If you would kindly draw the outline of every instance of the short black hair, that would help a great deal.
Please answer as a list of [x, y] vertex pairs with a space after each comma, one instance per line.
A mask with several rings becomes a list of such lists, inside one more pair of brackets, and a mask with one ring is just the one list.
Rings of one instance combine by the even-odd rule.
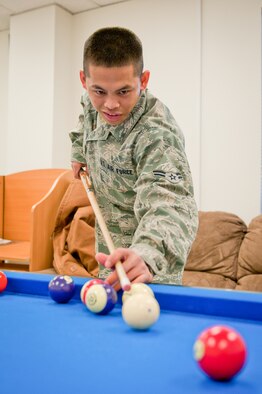
[[131, 31], [125, 28], [117, 27], [106, 27], [98, 30], [87, 39], [84, 46], [83, 61], [83, 69], [86, 75], [89, 75], [88, 68], [89, 64], [108, 67], [118, 67], [133, 64], [136, 75], [141, 76], [143, 69], [143, 53], [142, 44], [139, 38]]

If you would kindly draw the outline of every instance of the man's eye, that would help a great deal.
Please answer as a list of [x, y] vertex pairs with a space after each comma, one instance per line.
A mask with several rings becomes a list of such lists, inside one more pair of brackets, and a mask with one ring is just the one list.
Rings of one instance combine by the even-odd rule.
[[101, 95], [100, 96], [105, 94], [105, 92], [103, 90], [97, 89], [96, 88], [95, 92], [97, 95]]
[[129, 90], [125, 89], [121, 90], [120, 89], [119, 94], [120, 96], [124, 96], [128, 94], [129, 92]]

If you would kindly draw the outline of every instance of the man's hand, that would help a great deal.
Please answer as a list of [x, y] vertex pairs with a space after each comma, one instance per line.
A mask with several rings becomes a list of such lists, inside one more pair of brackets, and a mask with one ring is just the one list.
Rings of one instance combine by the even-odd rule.
[[[115, 264], [119, 261], [121, 261], [124, 269], [131, 283], [136, 283], [140, 282], [144, 283], [148, 283], [152, 282], [153, 278], [152, 274], [149, 270], [144, 260], [133, 251], [129, 249], [123, 248], [117, 248], [111, 255], [107, 255], [103, 253], [98, 253], [96, 256], [96, 260], [101, 264], [110, 269], [114, 269]], [[109, 284], [114, 287], [117, 292], [121, 288], [118, 277], [117, 272], [113, 271], [107, 278], [105, 282]]]
[[73, 174], [76, 179], [80, 179], [80, 172], [85, 166], [86, 168], [86, 164], [84, 163], [75, 162], [71, 162], [71, 166], [73, 171]]

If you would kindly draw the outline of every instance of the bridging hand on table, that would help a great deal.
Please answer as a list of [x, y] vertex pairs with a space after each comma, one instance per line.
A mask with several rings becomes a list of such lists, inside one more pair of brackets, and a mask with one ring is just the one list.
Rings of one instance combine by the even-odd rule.
[[[101, 264], [110, 269], [114, 269], [115, 264], [120, 261], [122, 262], [122, 265], [131, 283], [138, 283], [140, 282], [145, 283], [149, 283], [153, 281], [153, 276], [143, 259], [139, 256], [133, 251], [129, 249], [125, 248], [117, 248], [111, 255], [107, 255], [103, 253], [96, 254], [96, 260]], [[117, 272], [114, 270], [107, 278], [105, 282], [109, 284], [114, 287], [117, 292], [121, 287], [118, 278]]]

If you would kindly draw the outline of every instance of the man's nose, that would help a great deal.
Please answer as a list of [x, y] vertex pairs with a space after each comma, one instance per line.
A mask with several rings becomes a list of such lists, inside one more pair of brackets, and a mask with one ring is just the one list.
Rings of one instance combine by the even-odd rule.
[[109, 95], [106, 99], [105, 104], [104, 102], [105, 107], [111, 110], [115, 109], [119, 107], [119, 103], [117, 99], [117, 98], [110, 96]]

